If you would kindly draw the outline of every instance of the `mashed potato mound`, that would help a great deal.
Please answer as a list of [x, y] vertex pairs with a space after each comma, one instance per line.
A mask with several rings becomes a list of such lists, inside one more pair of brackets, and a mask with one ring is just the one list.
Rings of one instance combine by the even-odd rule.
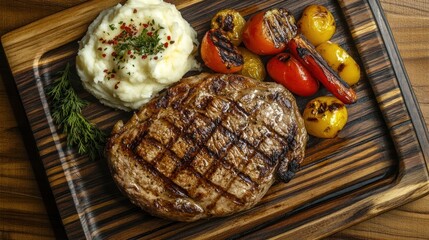
[[186, 72], [200, 68], [194, 57], [198, 45], [196, 32], [181, 15], [174, 5], [158, 0], [129, 0], [123, 6], [119, 4], [113, 8], [103, 11], [90, 26], [86, 34], [80, 42], [80, 46], [76, 61], [78, 73], [83, 83], [84, 87], [104, 104], [116, 108], [124, 110], [132, 110], [137, 109], [147, 102], [160, 91], [171, 84], [180, 80]]

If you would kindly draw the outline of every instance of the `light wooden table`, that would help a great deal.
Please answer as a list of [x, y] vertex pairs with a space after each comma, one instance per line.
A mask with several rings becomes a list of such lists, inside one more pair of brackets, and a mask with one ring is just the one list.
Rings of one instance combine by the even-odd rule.
[[[11, 103], [3, 82], [9, 79], [0, 79], [0, 220], [0, 239], [50, 239], [54, 238], [53, 228], [48, 218], [36, 180], [30, 163], [31, 157], [27, 155], [20, 130], [14, 115]], [[429, 43], [429, 0], [415, 0], [411, 1], [393, 0], [381, 0], [382, 4], [395, 38], [426, 122], [429, 127]], [[330, 239], [429, 239], [429, 195], [418, 200], [349, 228], [330, 237]], [[22, 1], [0, 0], [0, 35], [48, 15], [87, 1], [83, 0], [70, 1], [66, 0], [30, 0]], [[0, 58], [1, 70], [6, 70], [5, 59]]]

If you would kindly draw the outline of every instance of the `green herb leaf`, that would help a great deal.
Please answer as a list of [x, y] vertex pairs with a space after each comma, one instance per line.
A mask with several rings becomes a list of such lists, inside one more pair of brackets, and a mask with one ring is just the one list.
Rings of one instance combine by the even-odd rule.
[[98, 158], [104, 147], [106, 140], [106, 134], [91, 123], [82, 115], [82, 109], [89, 103], [81, 99], [80, 99], [73, 89], [70, 82], [71, 73], [69, 64], [67, 64], [65, 70], [61, 72], [61, 77], [55, 80], [49, 88], [48, 87], [47, 95], [51, 100], [51, 104], [52, 116], [54, 123], [58, 125], [62, 132], [67, 135], [67, 145], [70, 147], [76, 147], [79, 154], [88, 155], [90, 159], [94, 160]]
[[[132, 50], [135, 54], [140, 55], [155, 55], [160, 52], [164, 50], [165, 48], [163, 43], [161, 43], [161, 39], [159, 36], [159, 30], [164, 28], [159, 25], [157, 29], [154, 28], [152, 31], [148, 31], [148, 29], [143, 29], [139, 35], [134, 36], [130, 37], [124, 32], [119, 36], [126, 36], [126, 37], [118, 39], [118, 44], [114, 48], [119, 57], [118, 59], [122, 59], [128, 51]], [[154, 19], [149, 24], [155, 24]]]

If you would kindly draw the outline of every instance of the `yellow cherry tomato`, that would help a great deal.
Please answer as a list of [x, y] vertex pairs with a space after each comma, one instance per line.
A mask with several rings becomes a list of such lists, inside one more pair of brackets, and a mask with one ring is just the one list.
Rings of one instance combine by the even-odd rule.
[[238, 73], [252, 78], [257, 80], [262, 81], [265, 79], [266, 75], [266, 71], [263, 63], [259, 55], [253, 53], [246, 49], [247, 48], [240, 47], [239, 50], [241, 53], [243, 57], [244, 63], [242, 68]]
[[216, 29], [220, 29], [224, 31], [231, 42], [236, 46], [240, 45], [242, 39], [242, 35], [246, 21], [238, 11], [231, 9], [225, 9], [220, 11], [212, 18], [211, 23], [211, 28]]
[[300, 20], [298, 22], [298, 27], [303, 35], [315, 46], [319, 45], [323, 42], [328, 41], [334, 34], [336, 29], [336, 25], [335, 20], [331, 12], [325, 7], [321, 5], [308, 5], [305, 9]]
[[330, 96], [324, 96], [313, 99], [309, 102], [304, 110], [303, 115], [304, 120], [306, 129], [309, 134], [316, 137], [323, 138], [332, 138], [336, 137], [339, 131], [342, 130], [346, 123], [348, 118], [348, 115], [346, 107], [341, 101], [334, 97]]
[[326, 61], [330, 67], [336, 71], [342, 79], [350, 85], [354, 85], [359, 81], [360, 77], [360, 67], [352, 57], [342, 47], [335, 43], [329, 41], [321, 43], [316, 49], [320, 54]]

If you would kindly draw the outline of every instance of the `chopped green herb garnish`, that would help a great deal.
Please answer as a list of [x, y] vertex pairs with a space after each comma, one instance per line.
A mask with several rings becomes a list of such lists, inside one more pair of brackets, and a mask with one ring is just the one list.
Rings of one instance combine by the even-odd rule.
[[160, 40], [159, 33], [158, 33], [160, 29], [154, 29], [154, 31], [149, 31], [148, 29], [144, 28], [139, 35], [135, 36], [129, 36], [123, 39], [118, 39], [118, 44], [114, 46], [115, 52], [119, 55], [117, 56], [123, 57], [128, 51], [133, 50], [135, 54], [142, 55], [154, 55], [164, 50], [165, 49], [164, 45]]

